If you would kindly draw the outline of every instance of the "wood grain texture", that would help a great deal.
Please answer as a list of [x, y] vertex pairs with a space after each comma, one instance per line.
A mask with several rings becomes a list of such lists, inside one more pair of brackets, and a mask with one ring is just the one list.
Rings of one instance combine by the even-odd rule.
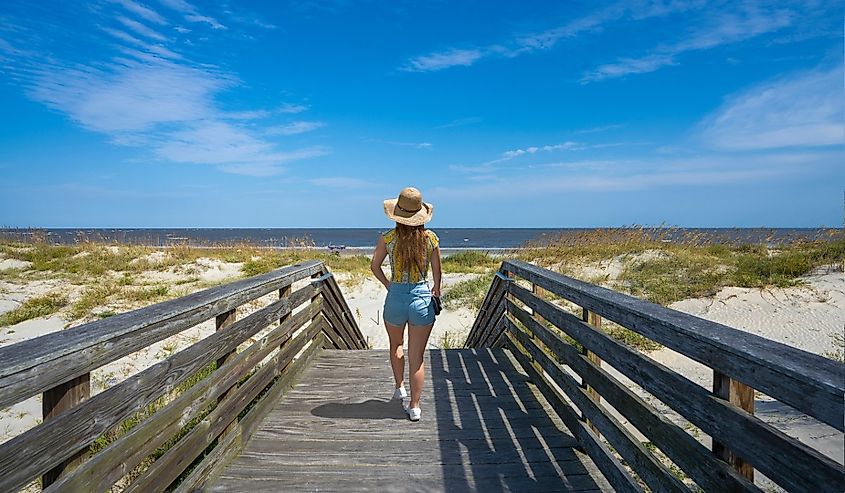
[[707, 491], [750, 492], [760, 493], [759, 489], [723, 462], [715, 458], [707, 448], [620, 382], [551, 330], [537, 323], [530, 314], [513, 303], [509, 303], [509, 313], [533, 333], [563, 364], [567, 365], [592, 386], [603, 398], [626, 418], [656, 446], [660, 449], [702, 488]]
[[465, 344], [465, 348], [475, 348], [484, 328], [489, 317], [488, 311], [492, 309], [497, 297], [501, 295], [502, 280], [498, 277], [494, 277], [490, 287], [487, 292], [481, 306], [480, 310], [475, 319], [468, 335]]
[[643, 488], [630, 476], [620, 462], [607, 447], [578, 416], [572, 407], [559, 396], [533, 364], [530, 358], [521, 351], [518, 341], [509, 332], [505, 334], [513, 351], [513, 354], [534, 383], [551, 403], [554, 410], [576, 437], [581, 445], [616, 492], [643, 492]]
[[295, 281], [309, 276], [322, 268], [322, 262], [310, 261], [286, 267], [261, 275], [206, 290], [65, 330], [52, 333], [0, 348], [0, 408], [7, 407], [63, 382], [67, 381], [230, 310], [244, 303], [291, 284]]
[[[43, 393], [42, 402], [42, 416], [44, 421], [50, 420], [64, 412], [78, 405], [90, 397], [90, 372], [47, 390]], [[47, 487], [69, 474], [86, 460], [88, 455], [88, 450], [85, 446], [76, 453], [62, 462], [56, 467], [46, 472], [42, 477], [42, 489]]]
[[[718, 397], [751, 414], [754, 414], [754, 389], [717, 371], [713, 371], [713, 394]], [[754, 470], [753, 466], [745, 461], [724, 444], [718, 441], [714, 440], [712, 444], [713, 453], [722, 460], [728, 463], [736, 470], [745, 477], [752, 481], [754, 480]]]
[[[308, 285], [293, 293], [289, 298], [276, 301], [223, 329], [91, 398], [53, 419], [45, 422], [0, 445], [0, 491], [8, 491], [20, 487], [85, 447], [101, 435], [163, 395], [216, 359], [227, 353], [299, 304], [309, 299], [316, 289]], [[63, 447], [55, 447], [58, 442]]]
[[311, 314], [320, 312], [320, 303], [320, 299], [310, 309], [301, 311], [258, 341], [239, 353], [222, 368], [218, 368], [212, 375], [202, 380], [107, 447], [71, 475], [47, 491], [80, 491], [86, 489], [105, 491], [127, 472], [131, 470], [163, 443], [181, 430], [184, 425], [191, 420], [243, 377], [277, 347], [289, 348], [290, 335], [310, 319]]
[[464, 491], [482, 488], [497, 491], [585, 491], [610, 490], [589, 459], [573, 448], [577, 443], [548, 412], [549, 404], [529, 386], [505, 350], [493, 350], [434, 350], [426, 352], [427, 377], [422, 397], [423, 417], [418, 423], [409, 422], [399, 402], [389, 400], [392, 379], [387, 351], [325, 351], [302, 375], [297, 385], [282, 398], [257, 428], [240, 455], [221, 472], [219, 480], [207, 486], [206, 491]]
[[585, 324], [577, 317], [548, 302], [538, 299], [527, 289], [512, 284], [511, 293], [529, 307], [541, 313], [544, 317], [626, 376], [679, 413], [710, 436], [724, 443], [772, 480], [790, 491], [816, 492], [833, 484], [845, 491], [845, 468], [829, 457], [778, 430], [772, 426], [716, 397], [708, 390], [694, 383], [666, 367]]
[[[357, 340], [357, 344], [355, 345], [355, 349], [368, 349], [366, 339], [361, 331], [353, 314], [335, 278], [331, 277], [327, 283], [329, 290], [335, 297], [338, 301], [339, 306], [354, 338]], [[327, 268], [324, 267], [325, 271], [328, 272]]]
[[593, 285], [517, 260], [508, 260], [503, 263], [503, 268], [583, 307], [666, 346], [732, 378], [744, 383], [840, 430], [845, 432], [845, 423], [842, 418], [845, 413], [845, 366], [829, 359], [714, 322], [703, 319], [601, 287]]
[[519, 329], [510, 318], [507, 323], [509, 332], [531, 358], [534, 365], [538, 365], [577, 407], [585, 418], [584, 423], [597, 435], [602, 434], [614, 449], [653, 491], [682, 493], [688, 491], [685, 485], [681, 482], [657, 459], [620, 423], [604, 408], [595, 399], [588, 389], [580, 386], [578, 382], [555, 362], [533, 342], [528, 334]]

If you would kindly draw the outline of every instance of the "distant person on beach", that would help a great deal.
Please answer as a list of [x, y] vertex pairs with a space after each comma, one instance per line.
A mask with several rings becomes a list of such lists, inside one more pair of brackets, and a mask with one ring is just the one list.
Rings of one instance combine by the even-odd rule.
[[[432, 231], [426, 230], [424, 225], [432, 218], [433, 206], [423, 202], [421, 192], [412, 186], [402, 190], [397, 199], [384, 200], [384, 210], [387, 217], [396, 222], [396, 227], [382, 234], [378, 239], [370, 268], [377, 278], [388, 290], [384, 306], [383, 317], [389, 340], [390, 360], [395, 382], [393, 399], [404, 400], [407, 396], [404, 384], [404, 354], [403, 347], [405, 326], [408, 326], [409, 373], [411, 393], [406, 411], [412, 421], [417, 421], [421, 418], [420, 399], [424, 381], [424, 353], [435, 319], [435, 309], [432, 296], [440, 297], [441, 288], [441, 260], [438, 236]], [[383, 261], [388, 255], [391, 272], [390, 279], [386, 276], [382, 268]], [[427, 274], [430, 264], [433, 287], [429, 290]]]

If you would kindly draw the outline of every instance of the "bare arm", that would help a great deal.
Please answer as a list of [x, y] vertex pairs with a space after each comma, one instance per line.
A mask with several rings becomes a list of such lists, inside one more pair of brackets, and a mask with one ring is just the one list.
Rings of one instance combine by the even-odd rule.
[[390, 283], [382, 268], [383, 261], [387, 255], [387, 249], [383, 237], [379, 236], [371, 263], [371, 270], [377, 279], [383, 284], [385, 288], [389, 288]]
[[441, 262], [441, 255], [439, 247], [437, 247], [432, 251], [431, 263], [434, 285], [432, 289], [432, 294], [435, 296], [441, 296], [441, 279], [442, 275]]

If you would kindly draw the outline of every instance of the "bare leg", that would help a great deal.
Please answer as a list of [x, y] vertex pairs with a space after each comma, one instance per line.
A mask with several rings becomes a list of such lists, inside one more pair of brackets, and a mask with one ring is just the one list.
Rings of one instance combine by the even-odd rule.
[[409, 406], [410, 408], [420, 407], [420, 398], [424, 382], [424, 356], [425, 350], [433, 325], [423, 326], [415, 326], [408, 324], [408, 333], [409, 342], [408, 346], [409, 356], [409, 376], [411, 384], [411, 398]]
[[401, 327], [388, 324], [385, 320], [385, 326], [388, 334], [389, 340], [390, 361], [395, 381], [395, 388], [399, 388], [403, 386], [404, 382], [404, 372], [405, 360], [403, 347], [404, 341], [404, 323]]

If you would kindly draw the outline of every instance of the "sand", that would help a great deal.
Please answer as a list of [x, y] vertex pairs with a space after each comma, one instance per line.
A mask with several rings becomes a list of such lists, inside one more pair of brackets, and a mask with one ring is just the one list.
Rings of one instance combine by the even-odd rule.
[[[715, 296], [685, 300], [672, 304], [672, 308], [734, 327], [817, 354], [836, 350], [831, 334], [842, 333], [845, 326], [845, 275], [840, 271], [820, 271], [802, 278], [802, 285], [786, 288], [751, 289], [731, 287], [722, 289]], [[843, 434], [762, 395], [758, 395], [757, 413], [763, 420], [843, 463]], [[371, 276], [355, 276], [339, 272], [336, 277], [362, 332], [371, 348], [387, 348], [387, 339], [381, 316], [386, 290]], [[92, 393], [98, 393], [215, 331], [212, 320], [198, 326], [92, 372]], [[174, 292], [186, 293], [239, 278], [242, 265], [209, 258], [201, 258], [189, 264], [139, 273], [135, 283], [166, 285]], [[64, 292], [72, 302], [85, 288], [60, 279], [26, 280], [13, 278], [0, 282], [0, 313], [16, 308], [27, 299], [52, 292]], [[447, 338], [457, 345], [464, 339], [476, 315], [470, 308], [445, 309], [438, 318], [429, 341], [429, 348], [441, 347]], [[39, 396], [0, 411], [0, 443], [36, 425], [40, 421], [41, 405]], [[62, 310], [53, 316], [26, 321], [13, 326], [0, 328], [0, 345], [4, 346], [51, 332], [65, 329], [69, 325]], [[661, 349], [648, 355], [706, 388], [711, 388], [712, 371], [668, 349]], [[613, 283], [631, 257], [625, 255], [578, 267], [575, 275], [587, 281]], [[684, 420], [623, 377], [616, 374], [649, 401], [681, 424]], [[457, 282], [472, 278], [476, 274], [445, 274], [443, 280], [444, 293]], [[0, 269], [28, 269], [27, 262], [0, 258]], [[118, 303], [92, 310], [122, 311], [142, 306]], [[270, 302], [270, 296], [245, 306], [240, 317]], [[143, 258], [153, 266], [166, 260], [164, 252], [154, 252]], [[773, 487], [762, 475], [758, 475], [763, 486]], [[707, 444], [707, 436], [700, 439]]]

